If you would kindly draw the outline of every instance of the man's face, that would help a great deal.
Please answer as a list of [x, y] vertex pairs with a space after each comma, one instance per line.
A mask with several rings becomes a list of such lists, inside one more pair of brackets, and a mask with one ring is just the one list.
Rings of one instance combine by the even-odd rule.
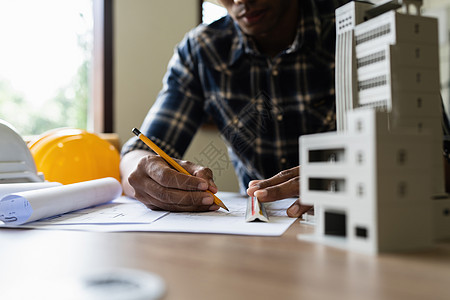
[[292, 2], [298, 0], [219, 0], [227, 10], [229, 14], [238, 24], [243, 32], [252, 36], [263, 36], [269, 34], [274, 29], [275, 29], [291, 6]]

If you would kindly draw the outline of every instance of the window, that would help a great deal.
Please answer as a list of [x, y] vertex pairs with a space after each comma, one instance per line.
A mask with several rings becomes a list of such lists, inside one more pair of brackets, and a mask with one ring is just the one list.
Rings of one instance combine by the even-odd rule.
[[[0, 0], [0, 37], [2, 44], [0, 51], [0, 118], [12, 124], [21, 135], [35, 135], [59, 127], [75, 127], [100, 132], [111, 132], [112, 128], [112, 94], [108, 91], [112, 90], [112, 79], [111, 1], [89, 0], [39, 0]], [[108, 69], [109, 75], [104, 70]]]
[[324, 231], [325, 235], [330, 235], [334, 236], [345, 237], [347, 236], [346, 231], [347, 222], [346, 221], [346, 214], [343, 212], [333, 212], [325, 211], [324, 218], [325, 218], [324, 227]]
[[367, 238], [368, 236], [368, 232], [367, 228], [358, 226], [356, 227], [355, 228], [355, 236], [361, 238]]
[[74, 0], [70, 1], [44, 0], [39, 1], [31, 0], [0, 0], [0, 37], [3, 43], [0, 52], [0, 117], [15, 126], [20, 133], [27, 135], [41, 133], [52, 128], [68, 126], [82, 128], [87, 128], [87, 119], [90, 94], [89, 80], [92, 61], [92, 35], [93, 27], [92, 4], [91, 0]]

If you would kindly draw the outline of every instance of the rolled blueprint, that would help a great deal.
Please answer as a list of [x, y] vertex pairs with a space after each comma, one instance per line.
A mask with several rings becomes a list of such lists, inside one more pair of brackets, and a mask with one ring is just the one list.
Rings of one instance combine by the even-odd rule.
[[9, 194], [0, 199], [0, 220], [4, 222], [6, 226], [14, 226], [42, 219], [108, 202], [120, 196], [122, 192], [121, 184], [115, 178], [104, 178], [94, 180], [42, 189]]
[[56, 182], [31, 182], [27, 183], [8, 183], [0, 184], [0, 199], [9, 194], [26, 191], [31, 190], [40, 189], [58, 186], [60, 186], [63, 184]]

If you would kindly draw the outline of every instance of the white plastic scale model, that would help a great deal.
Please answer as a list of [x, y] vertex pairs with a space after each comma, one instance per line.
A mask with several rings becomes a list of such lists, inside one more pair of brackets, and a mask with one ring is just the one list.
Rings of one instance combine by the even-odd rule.
[[[385, 1], [377, 6], [368, 3], [350, 2], [336, 10], [336, 92], [337, 132], [308, 135], [300, 137], [300, 161], [302, 174], [300, 181], [301, 200], [305, 204], [314, 205], [316, 232], [312, 235], [299, 235], [300, 239], [322, 242], [329, 245], [371, 253], [424, 248], [430, 246], [436, 240], [450, 237], [450, 200], [445, 192], [442, 147], [441, 102], [440, 97], [437, 19], [420, 16], [421, 1]], [[416, 16], [409, 13], [410, 4], [415, 6]], [[406, 13], [395, 11], [403, 6]]]

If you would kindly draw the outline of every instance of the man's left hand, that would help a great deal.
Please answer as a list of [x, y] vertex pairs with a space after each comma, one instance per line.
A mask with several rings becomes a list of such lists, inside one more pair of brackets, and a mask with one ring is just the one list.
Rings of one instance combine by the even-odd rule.
[[[264, 180], [254, 180], [250, 182], [247, 191], [247, 195], [257, 197], [260, 202], [270, 202], [287, 198], [299, 197], [300, 166], [286, 170], [284, 170], [272, 177]], [[299, 217], [304, 213], [308, 211], [311, 207], [300, 203], [300, 199], [298, 199], [288, 208], [287, 213], [289, 217]]]

